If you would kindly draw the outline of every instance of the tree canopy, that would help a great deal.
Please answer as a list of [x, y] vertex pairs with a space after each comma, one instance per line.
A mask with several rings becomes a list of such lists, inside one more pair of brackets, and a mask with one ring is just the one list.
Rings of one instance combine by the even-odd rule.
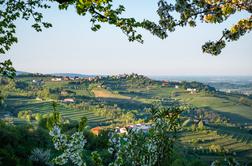
[[[15, 21], [18, 19], [22, 19], [26, 20], [33, 19], [35, 23], [31, 26], [37, 31], [42, 31], [42, 27], [47, 28], [53, 26], [49, 23], [43, 21], [43, 16], [40, 10], [50, 8], [50, 2], [55, 2], [59, 4], [59, 9], [65, 10], [70, 6], [75, 6], [77, 13], [81, 16], [91, 15], [90, 21], [92, 30], [97, 32], [101, 27], [101, 23], [106, 23], [114, 26], [122, 30], [123, 33], [128, 37], [129, 41], [135, 41], [143, 43], [143, 37], [137, 30], [140, 28], [144, 29], [161, 39], [167, 38], [169, 33], [175, 31], [179, 27], [184, 27], [188, 26], [193, 27], [200, 23], [213, 24], [218, 24], [223, 22], [229, 20], [230, 16], [242, 12], [248, 13], [249, 17], [238, 20], [236, 24], [223, 30], [220, 36], [220, 38], [215, 41], [207, 41], [202, 47], [203, 52], [214, 55], [219, 55], [227, 42], [236, 41], [242, 36], [251, 31], [252, 27], [252, 0], [178, 0], [169, 2], [165, 0], [159, 0], [157, 3], [157, 13], [160, 21], [156, 22], [147, 19], [143, 20], [138, 20], [134, 18], [134, 16], [124, 18], [121, 14], [126, 10], [123, 5], [115, 6], [113, 0], [0, 0], [1, 9], [0, 10], [0, 54], [5, 54], [17, 40], [15, 33], [16, 28]], [[0, 63], [0, 73], [11, 77], [14, 70], [11, 66], [11, 61], [8, 61]]]

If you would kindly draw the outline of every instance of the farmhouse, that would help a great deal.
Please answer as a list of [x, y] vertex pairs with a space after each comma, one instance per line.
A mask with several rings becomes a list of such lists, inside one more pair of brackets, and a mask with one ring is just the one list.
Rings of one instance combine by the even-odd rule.
[[79, 80], [81, 78], [77, 76], [76, 77], [75, 75], [74, 80]]
[[162, 80], [162, 86], [165, 87], [163, 86], [168, 86], [169, 85], [168, 81], [164, 80], [163, 82]]
[[72, 98], [66, 98], [62, 101], [65, 103], [72, 103], [76, 101]]
[[88, 79], [87, 77], [88, 81], [92, 81], [96, 78], [92, 77], [88, 77]]
[[83, 78], [83, 80], [90, 81], [90, 82], [95, 80], [95, 78], [93, 77], [85, 77], [87, 78]]
[[196, 93], [197, 89], [187, 88], [186, 91], [190, 92], [192, 94]]
[[101, 127], [94, 127], [96, 128], [92, 128], [91, 131], [94, 135], [98, 136], [100, 133], [102, 129]]
[[68, 77], [64, 77], [63, 80], [65, 81], [69, 81], [70, 79], [70, 77], [66, 76]]
[[57, 82], [58, 81], [62, 81], [62, 78], [52, 78], [51, 81]]

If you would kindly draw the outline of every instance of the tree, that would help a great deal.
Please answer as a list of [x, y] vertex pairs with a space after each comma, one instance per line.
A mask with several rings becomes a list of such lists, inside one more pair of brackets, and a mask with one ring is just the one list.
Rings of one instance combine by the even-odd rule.
[[43, 89], [37, 92], [37, 96], [40, 98], [45, 100], [49, 98], [50, 94], [49, 89], [47, 88], [43, 88]]
[[91, 153], [92, 160], [94, 164], [94, 166], [103, 166], [101, 157], [100, 156], [98, 152], [96, 151], [95, 151]]
[[0, 92], [0, 109], [4, 104], [4, 97], [1, 91]]
[[81, 117], [78, 130], [81, 131], [83, 131], [87, 125], [87, 123], [88, 119], [84, 116], [82, 117]]
[[[154, 35], [162, 39], [168, 38], [168, 32], [174, 32], [177, 27], [182, 27], [186, 26], [195, 27], [198, 21], [205, 23], [219, 24], [229, 19], [231, 15], [242, 12], [249, 13], [250, 17], [241, 19], [234, 25], [228, 29], [223, 30], [221, 37], [216, 41], [210, 41], [205, 43], [202, 47], [202, 51], [213, 55], [218, 55], [225, 46], [227, 42], [238, 40], [240, 37], [251, 31], [252, 27], [252, 0], [176, 0], [169, 3], [165, 0], [159, 0], [157, 12], [159, 19], [158, 23], [148, 20], [138, 21], [133, 17], [125, 18], [120, 15], [126, 10], [124, 6], [120, 5], [116, 8], [114, 5], [113, 0], [0, 0], [1, 9], [0, 10], [0, 54], [5, 54], [17, 40], [15, 33], [16, 28], [15, 21], [20, 18], [26, 20], [33, 19], [35, 23], [31, 26], [38, 32], [42, 31], [42, 27], [47, 28], [51, 27], [51, 24], [43, 21], [43, 16], [40, 9], [45, 9], [50, 8], [49, 3], [50, 1], [59, 3], [59, 9], [67, 9], [69, 5], [75, 6], [78, 14], [82, 16], [91, 15], [92, 31], [98, 31], [101, 27], [100, 23], [108, 23], [121, 29], [123, 33], [128, 36], [129, 41], [136, 41], [143, 43], [142, 35], [137, 32], [137, 28], [142, 28], [149, 31]], [[0, 63], [0, 73], [9, 76], [14, 76], [15, 71], [10, 61], [10, 60]]]
[[[44, 2], [46, 1], [34, 0], [0, 0], [0, 7], [1, 5], [0, 12], [0, 54], [4, 54], [10, 49], [12, 45], [18, 41], [16, 36], [15, 35], [16, 28], [15, 21], [19, 18], [26, 20], [28, 20], [31, 18], [35, 19], [34, 20], [34, 24], [32, 26], [37, 32], [42, 31], [42, 26], [46, 28], [51, 27], [51, 23], [43, 22], [42, 20], [43, 16], [42, 15], [39, 11], [40, 7], [45, 9], [51, 7]], [[0, 75], [8, 76], [9, 77], [13, 78], [15, 75], [15, 70], [12, 66], [12, 62], [9, 60], [7, 60], [3, 62], [0, 62]]]
[[200, 130], [204, 130], [205, 127], [204, 124], [203, 120], [200, 120], [198, 124], [198, 129]]

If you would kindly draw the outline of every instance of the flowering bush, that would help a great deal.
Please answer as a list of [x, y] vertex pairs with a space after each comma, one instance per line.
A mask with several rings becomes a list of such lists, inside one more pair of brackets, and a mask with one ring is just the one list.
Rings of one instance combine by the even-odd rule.
[[62, 154], [55, 158], [53, 160], [54, 163], [59, 165], [63, 165], [69, 162], [71, 162], [75, 165], [81, 166], [85, 166], [87, 164], [83, 161], [82, 156], [82, 154], [83, 148], [86, 143], [86, 141], [82, 132], [76, 132], [70, 137], [65, 134], [63, 134], [62, 135], [61, 130], [56, 124], [51, 131], [50, 130], [49, 135], [53, 137], [53, 141], [55, 149], [63, 152], [62, 153]]

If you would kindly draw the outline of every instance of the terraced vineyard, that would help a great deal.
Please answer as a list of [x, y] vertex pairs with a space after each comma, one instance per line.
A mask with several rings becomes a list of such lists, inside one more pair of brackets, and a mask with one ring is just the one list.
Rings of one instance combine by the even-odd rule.
[[[30, 110], [34, 113], [39, 113], [44, 114], [48, 113], [53, 110], [52, 105], [52, 103], [50, 102], [46, 102], [38, 101], [34, 99], [16, 98], [10, 98], [6, 101], [10, 103], [12, 103], [11, 104], [15, 110], [13, 110], [17, 113], [20, 111], [26, 110]], [[66, 118], [70, 118], [72, 120], [78, 120], [82, 117], [85, 116], [88, 118], [88, 122], [90, 126], [95, 126], [100, 125], [105, 123], [110, 119], [108, 119], [105, 117], [95, 115], [93, 112], [79, 109], [75, 109], [71, 108], [65, 104], [61, 103], [57, 106], [57, 109], [60, 113], [61, 111], [62, 116]], [[17, 118], [14, 118], [14, 122], [17, 123], [22, 123], [23, 121]]]
[[240, 142], [245, 142], [243, 143], [251, 144], [252, 146], [252, 135], [246, 131], [246, 130], [235, 127], [231, 127], [216, 125], [211, 125], [212, 128], [217, 131], [219, 135], [229, 136], [233, 138], [234, 139], [235, 139]]
[[[251, 159], [252, 155], [252, 145], [251, 143], [247, 143], [243, 141], [237, 141], [237, 139], [229, 135], [225, 135], [219, 134], [215, 131], [198, 131], [196, 132], [183, 132], [179, 134], [179, 139], [183, 145], [190, 148], [190, 149], [198, 154], [205, 159], [210, 161], [214, 158], [218, 159], [219, 158], [223, 157], [223, 156], [222, 151], [223, 152], [232, 156], [234, 156], [239, 159], [239, 158], [243, 160], [243, 161], [248, 160], [248, 161]], [[215, 151], [213, 154], [210, 147], [213, 146], [213, 145], [221, 148], [222, 152], [219, 152], [219, 156]]]

